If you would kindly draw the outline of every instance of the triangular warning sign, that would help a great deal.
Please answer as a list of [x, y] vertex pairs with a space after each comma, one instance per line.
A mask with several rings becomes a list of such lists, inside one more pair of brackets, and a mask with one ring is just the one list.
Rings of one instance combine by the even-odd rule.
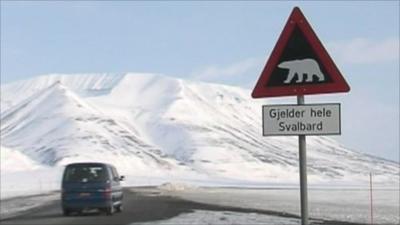
[[280, 36], [252, 93], [252, 98], [300, 95], [325, 93], [344, 92], [348, 92], [350, 88], [333, 61], [298, 7], [295, 7], [292, 12]]

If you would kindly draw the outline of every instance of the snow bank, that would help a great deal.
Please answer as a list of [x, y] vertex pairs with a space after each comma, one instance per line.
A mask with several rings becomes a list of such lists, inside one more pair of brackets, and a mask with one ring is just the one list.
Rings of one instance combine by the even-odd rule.
[[0, 192], [0, 199], [2, 200], [14, 197], [23, 196], [28, 196], [32, 195], [45, 194], [54, 191], [60, 190], [61, 186], [61, 180], [63, 168], [59, 167], [55, 167], [51, 168], [44, 168], [28, 171], [6, 172], [2, 171], [1, 175]]

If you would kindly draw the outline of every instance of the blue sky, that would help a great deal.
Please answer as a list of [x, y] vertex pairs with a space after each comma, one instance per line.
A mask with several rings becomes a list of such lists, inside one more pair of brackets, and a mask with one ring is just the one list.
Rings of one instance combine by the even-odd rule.
[[[61, 2], [35, 1], [1, 1], [1, 82], [5, 83], [49, 73], [144, 72], [152, 72], [190, 79], [241, 86], [252, 89], [293, 7], [299, 6], [341, 70], [352, 89], [349, 94], [327, 95], [306, 98], [306, 102], [341, 102], [343, 110], [342, 135], [335, 138], [351, 148], [394, 160], [399, 162], [399, 1], [376, 2], [340, 1], [329, 2], [321, 1], [299, 2], [227, 2], [182, 2], [178, 1], [158, 2], [118, 1], [65, 1]], [[294, 97], [281, 99], [283, 101], [292, 101]]]

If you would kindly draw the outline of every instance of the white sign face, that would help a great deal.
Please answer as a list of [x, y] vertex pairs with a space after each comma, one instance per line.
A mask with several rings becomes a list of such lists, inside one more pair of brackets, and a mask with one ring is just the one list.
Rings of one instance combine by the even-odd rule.
[[331, 104], [318, 104], [296, 105], [263, 105], [263, 135], [266, 136], [295, 135], [341, 135], [340, 107], [340, 103], [333, 103]]

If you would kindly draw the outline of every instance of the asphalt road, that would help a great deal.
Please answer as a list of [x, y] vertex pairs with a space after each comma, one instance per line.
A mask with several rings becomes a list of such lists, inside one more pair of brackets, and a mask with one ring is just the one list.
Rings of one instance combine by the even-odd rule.
[[[180, 215], [178, 214], [193, 212], [194, 210], [227, 211], [245, 213], [254, 213], [292, 218], [299, 218], [299, 216], [280, 212], [252, 209], [246, 209], [235, 207], [211, 205], [188, 201], [182, 199], [171, 197], [161, 193], [156, 189], [148, 188], [124, 189], [124, 208], [123, 212], [114, 214], [113, 216], [108, 216], [95, 210], [84, 213], [80, 215], [74, 215], [67, 217], [62, 215], [59, 199], [48, 204], [29, 211], [22, 215], [12, 218], [0, 221], [0, 225], [7, 225], [16, 224], [21, 225], [25, 224], [44, 225], [79, 225], [88, 224], [111, 225], [122, 225], [134, 223], [147, 222], [167, 219]], [[341, 224], [345, 225], [354, 224], [337, 221], [312, 220], [312, 224], [331, 225]]]

